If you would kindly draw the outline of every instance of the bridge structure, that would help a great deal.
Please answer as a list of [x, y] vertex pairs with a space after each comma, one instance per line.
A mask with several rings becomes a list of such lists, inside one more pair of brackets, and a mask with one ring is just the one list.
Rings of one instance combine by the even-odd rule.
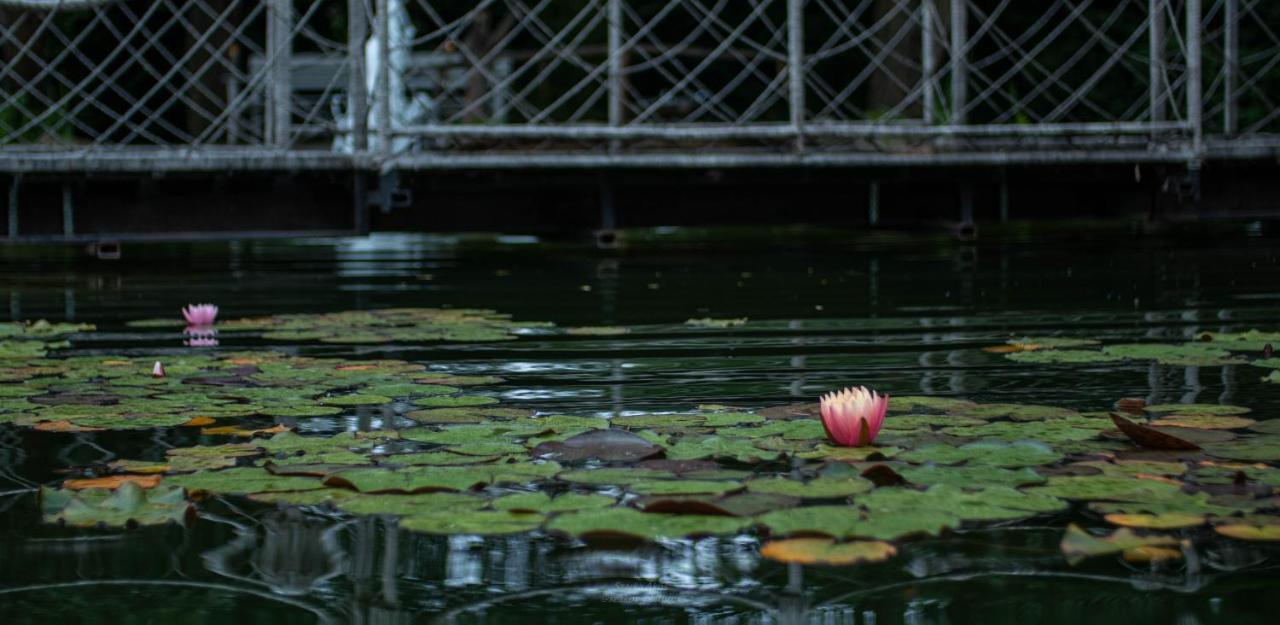
[[[448, 170], [977, 167], [1125, 164], [1166, 166], [1194, 173], [1207, 163], [1275, 160], [1280, 152], [1280, 8], [1264, 0], [1045, 0], [1034, 5], [1006, 0], [0, 0], [0, 176], [8, 177], [8, 236], [22, 235], [17, 209], [23, 180], [57, 177], [245, 172], [325, 172], [353, 176], [358, 206], [395, 204], [395, 175]], [[384, 181], [365, 197], [365, 178]]]

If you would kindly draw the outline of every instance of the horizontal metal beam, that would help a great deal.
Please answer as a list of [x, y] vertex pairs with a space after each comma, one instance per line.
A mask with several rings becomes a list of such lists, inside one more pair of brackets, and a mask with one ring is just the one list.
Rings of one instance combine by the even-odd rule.
[[292, 230], [270, 231], [252, 230], [246, 231], [161, 232], [133, 233], [94, 233], [67, 235], [31, 235], [8, 239], [0, 237], [0, 246], [12, 245], [59, 243], [78, 244], [108, 241], [125, 243], [132, 242], [216, 241], [254, 239], [280, 239], [341, 237], [365, 234], [351, 230]]
[[[734, 146], [681, 151], [675, 149], [608, 153], [590, 147], [571, 152], [562, 149], [473, 153], [458, 150], [408, 154], [384, 160], [365, 154], [344, 154], [321, 150], [283, 150], [248, 148], [192, 150], [185, 149], [141, 148], [78, 151], [72, 155], [56, 150], [0, 149], [0, 173], [94, 174], [171, 172], [374, 171], [394, 169], [523, 168], [774, 167], [870, 166], [1033, 165], [1084, 163], [1159, 163], [1184, 161], [1195, 154], [1186, 137], [1155, 144], [1137, 135], [1085, 133], [1078, 125], [1061, 125], [1060, 135], [980, 135], [972, 137], [970, 142], [947, 151], [881, 144], [874, 146], [813, 146], [804, 153], [782, 153], [765, 146], [754, 147]], [[1205, 154], [1210, 161], [1280, 158], [1280, 134], [1230, 138], [1213, 136], [1205, 140]], [[847, 129], [820, 136], [837, 139], [872, 138]], [[610, 139], [609, 128], [590, 128], [603, 133], [585, 138]], [[762, 139], [792, 137], [789, 133], [757, 135]], [[541, 127], [524, 126], [531, 138]]]
[[798, 128], [790, 124], [722, 125], [641, 125], [614, 127], [599, 125], [417, 125], [398, 128], [394, 134], [406, 136], [508, 139], [592, 139], [605, 140], [628, 139], [707, 140], [747, 139], [788, 139], [800, 135], [816, 138], [960, 137], [1025, 136], [1142, 135], [1161, 133], [1191, 132], [1191, 125], [1183, 122], [1128, 122], [1124, 123], [1073, 123], [1022, 125], [927, 126], [918, 124], [830, 123], [808, 123]]
[[1181, 149], [1167, 151], [1131, 150], [1106, 151], [1086, 150], [1071, 152], [1008, 151], [987, 153], [791, 153], [748, 154], [716, 153], [579, 154], [571, 153], [541, 153], [534, 157], [518, 154], [426, 154], [404, 155], [392, 159], [386, 166], [400, 170], [514, 169], [655, 168], [745, 168], [868, 167], [911, 166], [985, 166], [1051, 165], [1085, 163], [1185, 163], [1193, 152]]

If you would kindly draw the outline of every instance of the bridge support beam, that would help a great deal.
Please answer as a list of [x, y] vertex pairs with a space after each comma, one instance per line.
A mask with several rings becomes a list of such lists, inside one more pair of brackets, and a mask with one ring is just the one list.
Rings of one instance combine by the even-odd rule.
[[267, 135], [273, 146], [282, 148], [288, 146], [291, 134], [292, 96], [291, 72], [292, 58], [293, 26], [294, 18], [292, 0], [272, 0], [269, 7], [268, 37], [270, 60], [269, 70], [271, 78], [270, 89], [269, 129]]
[[17, 238], [19, 234], [19, 198], [20, 176], [16, 175], [11, 177], [8, 190], [6, 206], [7, 216], [7, 236], [10, 238]]

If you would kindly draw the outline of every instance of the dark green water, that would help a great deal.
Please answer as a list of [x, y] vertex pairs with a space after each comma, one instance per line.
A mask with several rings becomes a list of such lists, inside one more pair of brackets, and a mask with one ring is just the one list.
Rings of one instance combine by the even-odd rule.
[[[548, 412], [609, 416], [633, 411], [682, 410], [704, 402], [758, 407], [809, 400], [839, 385], [864, 384], [898, 395], [924, 394], [1102, 410], [1122, 396], [1161, 402], [1236, 403], [1268, 419], [1280, 404], [1280, 385], [1262, 383], [1257, 368], [1122, 364], [1035, 367], [981, 351], [1012, 336], [1063, 331], [1090, 338], [1182, 341], [1203, 332], [1280, 326], [1280, 244], [1242, 232], [1216, 241], [1108, 239], [943, 245], [928, 241], [881, 247], [601, 252], [543, 248], [518, 241], [483, 247], [456, 246], [445, 240], [387, 236], [359, 240], [127, 247], [122, 261], [100, 262], [63, 249], [34, 253], [0, 249], [0, 318], [85, 321], [98, 324], [98, 336], [76, 343], [71, 353], [162, 354], [182, 351], [174, 341], [126, 329], [126, 320], [173, 315], [188, 301], [217, 301], [226, 317], [403, 306], [484, 307], [565, 326], [678, 324], [688, 318], [737, 317], [776, 321], [770, 330], [637, 331], [620, 337], [526, 337], [514, 342], [464, 345], [288, 346], [307, 355], [402, 358], [448, 372], [501, 375], [507, 381], [495, 388], [505, 404]], [[59, 480], [59, 470], [123, 457], [154, 458], [194, 437], [174, 431], [58, 434], [0, 426], [0, 623], [577, 623], [820, 624], [1117, 623], [1242, 624], [1275, 622], [1269, 608], [1279, 581], [1276, 548], [1228, 541], [1205, 544], [1195, 560], [1157, 569], [1106, 558], [1068, 567], [1057, 546], [1070, 515], [910, 542], [888, 563], [845, 568], [791, 567], [761, 559], [757, 538], [682, 540], [625, 549], [590, 548], [549, 537], [437, 537], [402, 531], [391, 521], [264, 506], [232, 498], [203, 504], [201, 519], [189, 527], [154, 527], [125, 532], [42, 526], [31, 485]], [[315, 431], [376, 427], [367, 414], [311, 422]]]

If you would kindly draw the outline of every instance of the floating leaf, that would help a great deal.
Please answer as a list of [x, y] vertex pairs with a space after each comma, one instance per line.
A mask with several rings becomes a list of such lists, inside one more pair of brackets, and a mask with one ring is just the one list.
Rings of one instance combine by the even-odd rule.
[[1103, 537], [1093, 536], [1075, 524], [1070, 524], [1060, 544], [1060, 548], [1069, 563], [1073, 566], [1089, 558], [1119, 553], [1143, 547], [1161, 547], [1177, 545], [1177, 539], [1161, 536], [1139, 536], [1127, 528], [1123, 528]]
[[931, 445], [898, 454], [899, 459], [920, 463], [927, 462], [942, 464], [965, 464], [969, 466], [988, 466], [1012, 468], [1050, 464], [1060, 459], [1061, 455], [1044, 444], [1028, 441], [1005, 443], [997, 441], [981, 441], [957, 447], [945, 445]]
[[1151, 344], [1131, 344], [1111, 345], [1103, 348], [1104, 353], [1132, 360], [1154, 360], [1161, 364], [1180, 366], [1212, 366], [1245, 363], [1243, 359], [1232, 355], [1229, 351], [1216, 347], [1210, 343], [1187, 343], [1173, 345]]
[[115, 489], [90, 489], [78, 491], [51, 489], [44, 487], [40, 488], [40, 502], [44, 523], [64, 523], [75, 527], [110, 526], [154, 525], [172, 522], [183, 523], [191, 512], [190, 504], [184, 499], [182, 487], [172, 486], [145, 490], [132, 482], [125, 482]]
[[1257, 423], [1252, 419], [1234, 416], [1201, 415], [1172, 415], [1160, 418], [1152, 422], [1152, 426], [1167, 427], [1208, 429], [1214, 430], [1219, 429], [1242, 429]]
[[127, 483], [133, 484], [142, 489], [149, 489], [157, 487], [162, 480], [162, 476], [157, 474], [149, 475], [113, 475], [99, 478], [79, 479], [68, 479], [63, 482], [62, 487], [67, 490], [103, 489], [112, 490], [116, 489]]
[[1015, 421], [1039, 421], [1049, 419], [1062, 419], [1080, 416], [1076, 411], [1057, 407], [1036, 405], [1012, 404], [980, 404], [962, 410], [958, 413], [966, 416], [985, 420], [998, 419], [1009, 419]]
[[554, 498], [542, 492], [530, 492], [504, 496], [492, 500], [493, 509], [500, 510], [522, 512], [535, 512], [543, 514], [601, 508], [607, 508], [617, 502], [613, 497], [593, 494], [585, 494], [567, 493], [559, 495]]
[[890, 398], [888, 413], [907, 413], [931, 411], [948, 412], [961, 412], [977, 406], [974, 402], [963, 399], [940, 397], [914, 396], [895, 396]]
[[1146, 406], [1145, 410], [1150, 413], [1157, 414], [1200, 415], [1210, 415], [1227, 416], [1245, 414], [1251, 412], [1249, 408], [1239, 406], [1215, 404], [1158, 404]]
[[831, 498], [846, 497], [867, 492], [873, 488], [873, 484], [868, 480], [858, 477], [837, 478], [831, 477], [821, 477], [805, 482], [782, 478], [769, 478], [750, 480], [744, 484], [749, 492], [801, 498]]
[[221, 494], [241, 494], [318, 489], [323, 485], [319, 480], [309, 478], [276, 476], [262, 469], [254, 468], [233, 468], [217, 471], [207, 471], [184, 475], [171, 476], [165, 479], [167, 484], [185, 488], [189, 493], [205, 492]]
[[647, 513], [628, 508], [608, 508], [561, 514], [546, 525], [547, 530], [589, 540], [617, 538], [647, 539], [693, 537], [734, 534], [743, 529], [747, 524], [746, 520], [733, 517], [700, 515], [680, 515]]
[[1199, 450], [1199, 446], [1183, 438], [1142, 425], [1136, 423], [1117, 414], [1111, 413], [1111, 419], [1127, 437], [1137, 445], [1148, 449], [1167, 450]]
[[1035, 492], [1066, 499], [1141, 502], [1158, 501], [1174, 496], [1180, 492], [1180, 486], [1163, 481], [1130, 477], [1096, 476], [1051, 476], [1045, 485], [1028, 489], [1028, 492]]
[[945, 484], [965, 488], [971, 488], [977, 486], [1000, 486], [1015, 487], [1045, 483], [1046, 478], [1030, 468], [1022, 468], [1015, 471], [991, 466], [929, 466], [923, 467], [907, 466], [899, 468], [897, 472], [904, 478], [912, 483], [927, 486], [938, 484]]
[[574, 462], [593, 458], [608, 462], [634, 462], [662, 454], [665, 449], [640, 436], [621, 429], [592, 430], [569, 438], [562, 442], [552, 441], [539, 444], [530, 451], [531, 456], [553, 458], [561, 461]]
[[599, 485], [625, 485], [657, 479], [675, 478], [676, 474], [671, 472], [645, 469], [623, 468], [599, 468], [571, 471], [559, 474], [557, 479], [575, 483]]
[[721, 494], [740, 489], [741, 485], [735, 482], [727, 481], [705, 481], [682, 479], [680, 480], [662, 480], [631, 483], [628, 490], [643, 495], [713, 494]]
[[1230, 523], [1214, 526], [1215, 532], [1221, 535], [1240, 540], [1253, 541], [1280, 541], [1280, 525], [1274, 524], [1261, 525], [1238, 523]]
[[432, 396], [416, 399], [412, 402], [417, 406], [428, 407], [457, 407], [480, 406], [489, 405], [499, 403], [496, 398], [481, 396], [469, 396], [465, 395], [456, 397], [446, 396]]
[[679, 460], [683, 459], [724, 458], [746, 463], [756, 463], [778, 459], [779, 453], [762, 450], [754, 446], [747, 440], [711, 436], [699, 438], [686, 437], [667, 449], [667, 458]]
[[1020, 351], [1006, 354], [1006, 358], [1018, 362], [1032, 364], [1095, 364], [1116, 362], [1126, 360], [1125, 356], [1097, 350], [1083, 350], [1054, 349], [1048, 350]]
[[400, 521], [400, 527], [412, 531], [436, 534], [452, 535], [456, 534], [499, 535], [522, 533], [534, 530], [541, 526], [544, 519], [541, 515], [506, 511], [477, 511], [463, 510], [443, 512], [423, 512], [403, 517]]
[[1265, 435], [1249, 438], [1244, 438], [1228, 442], [1209, 444], [1204, 445], [1204, 451], [1214, 456], [1235, 460], [1250, 461], [1264, 461], [1269, 462], [1280, 461], [1280, 436], [1270, 435]]
[[832, 539], [812, 538], [802, 538], [772, 541], [762, 546], [760, 552], [763, 557], [780, 562], [813, 565], [845, 566], [863, 563], [880, 562], [895, 556], [898, 550], [891, 544], [881, 541], [859, 541], [837, 544]]
[[1105, 516], [1105, 520], [1109, 523], [1120, 526], [1134, 528], [1163, 530], [1196, 527], [1204, 524], [1206, 521], [1205, 516], [1181, 513], [1149, 514], [1127, 514], [1113, 513]]

